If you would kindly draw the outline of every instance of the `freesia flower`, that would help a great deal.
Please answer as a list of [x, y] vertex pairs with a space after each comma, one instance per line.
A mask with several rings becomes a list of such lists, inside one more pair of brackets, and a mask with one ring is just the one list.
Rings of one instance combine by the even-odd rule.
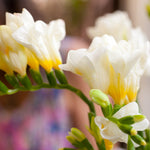
[[[26, 25], [27, 26], [31, 26], [31, 24], [34, 24], [34, 20], [31, 14], [25, 9], [23, 9], [22, 13], [16, 13], [12, 14], [7, 12], [6, 15], [6, 25], [7, 25], [11, 28], [12, 32], [12, 33], [16, 31], [16, 30], [22, 26]], [[25, 54], [27, 57], [27, 62], [28, 64], [33, 70], [38, 71], [39, 71], [39, 63], [35, 56], [34, 55], [29, 49], [25, 48]]]
[[[7, 20], [6, 22], [11, 26], [12, 30], [14, 30], [13, 34], [13, 38], [18, 42], [28, 48], [29, 51], [32, 52], [33, 56], [35, 56], [41, 66], [48, 72], [50, 72], [52, 68], [59, 69], [58, 65], [62, 63], [61, 57], [59, 52], [60, 44], [61, 40], [64, 38], [65, 34], [65, 26], [64, 21], [60, 19], [53, 21], [52, 21], [48, 24], [47, 24], [40, 20], [35, 22], [34, 21], [31, 15], [27, 10], [23, 9], [23, 10], [22, 14], [17, 14], [11, 15], [13, 14], [7, 14]], [[26, 21], [26, 17], [28, 21], [30, 22]]]
[[4, 25], [3, 25], [1, 26], [0, 27], [0, 52], [1, 62], [0, 69], [4, 70], [6, 73], [11, 74], [12, 74], [12, 71], [14, 71], [18, 73], [23, 76], [26, 74], [27, 59], [24, 52], [24, 48], [23, 46], [19, 44], [13, 39], [11, 30], [8, 26]]
[[[130, 19], [129, 18], [127, 12], [117, 11], [116, 12], [108, 14], [107, 14], [104, 16], [100, 17], [97, 19], [94, 27], [89, 27], [87, 31], [88, 36], [92, 39], [93, 38], [97, 36], [102, 36], [105, 34], [107, 34], [113, 36], [117, 41], [124, 40], [130, 41], [135, 48], [143, 50], [145, 47], [145, 43], [149, 40], [139, 27], [135, 28], [132, 27], [132, 24]], [[147, 53], [147, 54], [149, 58], [148, 61], [147, 66], [145, 71], [145, 75], [149, 75], [150, 73], [150, 52]]]
[[[116, 124], [112, 122], [106, 118], [99, 116], [98, 115], [95, 119], [95, 122], [100, 129], [100, 133], [103, 138], [109, 140], [114, 143], [119, 142], [123, 142], [127, 143], [128, 137], [128, 135], [121, 131]], [[119, 119], [126, 116], [139, 115], [140, 115], [138, 106], [136, 102], [131, 102], [133, 103], [130, 103], [121, 108], [120, 110], [113, 115], [113, 117]], [[149, 122], [145, 117], [145, 119], [139, 122], [137, 122], [132, 125], [133, 127], [136, 131], [143, 131], [148, 128], [149, 124]]]
[[111, 35], [117, 40], [127, 39], [130, 33], [130, 31], [132, 27], [131, 22], [126, 12], [118, 11], [116, 11], [116, 12], [108, 14], [107, 14], [104, 16], [100, 17], [97, 19], [94, 27], [89, 27], [87, 31], [88, 36], [92, 39], [93, 38], [97, 36], [101, 36], [105, 34]]
[[111, 96], [116, 104], [126, 104], [130, 102], [135, 101], [136, 99], [137, 92], [139, 88], [140, 78], [144, 72], [147, 61], [147, 52], [149, 47], [148, 43], [144, 43], [145, 45], [144, 49], [140, 49], [136, 48], [132, 42], [128, 42], [124, 40], [117, 42], [115, 40], [112, 36], [105, 35], [103, 36], [94, 38], [89, 48], [87, 49], [81, 49], [74, 51], [70, 51], [68, 55], [67, 62], [66, 64], [60, 65], [60, 68], [65, 70], [70, 71], [83, 77], [89, 84], [90, 88], [95, 89], [99, 89]]

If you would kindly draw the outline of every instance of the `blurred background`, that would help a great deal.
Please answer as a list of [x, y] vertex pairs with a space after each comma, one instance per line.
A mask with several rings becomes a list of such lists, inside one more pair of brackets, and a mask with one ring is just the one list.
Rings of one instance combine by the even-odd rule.
[[[87, 114], [88, 108], [79, 100], [75, 100], [79, 98], [67, 91], [58, 92], [57, 90], [52, 90], [51, 92], [44, 90], [40, 90], [39, 92], [33, 93], [24, 92], [15, 94], [10, 96], [4, 96], [0, 97], [0, 150], [56, 150], [60, 147], [68, 146], [69, 145], [64, 138], [72, 125], [78, 127], [90, 137], [83, 125], [88, 124]], [[86, 32], [86, 28], [94, 25], [96, 18], [110, 12], [120, 9], [128, 12], [129, 16], [132, 21], [134, 26], [140, 26], [147, 36], [150, 38], [150, 29], [149, 31], [150, 22], [146, 10], [146, 5], [149, 0], [0, 0], [0, 24], [5, 24], [5, 12], [13, 13], [22, 11], [22, 8], [26, 8], [33, 16], [35, 20], [42, 20], [47, 23], [52, 20], [60, 18], [65, 19], [67, 36], [62, 43], [61, 51], [62, 53], [64, 63], [65, 62], [68, 50], [88, 47], [90, 43], [90, 39], [88, 39]], [[149, 88], [150, 90], [150, 77], [146, 76], [142, 78], [142, 86], [139, 94], [140, 104], [145, 115], [150, 119], [149, 111], [150, 101], [149, 99], [150, 95]], [[82, 79], [71, 74], [67, 74], [70, 83], [78, 88], [82, 89], [87, 96], [89, 89]], [[4, 73], [0, 71], [1, 81], [6, 82], [3, 77]], [[39, 95], [45, 95], [44, 98]], [[73, 77], [74, 81], [71, 81]], [[93, 139], [91, 139], [92, 143]]]

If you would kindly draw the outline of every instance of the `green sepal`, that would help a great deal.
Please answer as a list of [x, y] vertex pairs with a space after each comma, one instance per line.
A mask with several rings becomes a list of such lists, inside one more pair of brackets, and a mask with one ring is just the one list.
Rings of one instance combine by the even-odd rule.
[[3, 93], [7, 93], [8, 89], [6, 85], [2, 82], [0, 80], [0, 91]]
[[106, 118], [112, 115], [112, 104], [110, 103], [109, 105], [105, 107], [101, 107], [103, 114]]
[[135, 150], [135, 148], [130, 136], [128, 136], [128, 137], [127, 150]]
[[61, 84], [68, 84], [68, 82], [65, 75], [64, 74], [61, 70], [55, 70], [55, 74], [58, 80]]
[[17, 88], [21, 86], [20, 85], [15, 75], [7, 75], [6, 73], [5, 78], [9, 84], [13, 87]]
[[27, 75], [23, 76], [23, 77], [18, 74], [17, 77], [21, 83], [25, 88], [30, 90], [32, 86], [32, 84], [30, 80]]
[[49, 73], [46, 72], [47, 78], [50, 85], [54, 87], [57, 83], [54, 73], [54, 71], [52, 71]]
[[42, 77], [40, 73], [41, 72], [36, 71], [32, 69], [30, 69], [30, 73], [35, 82], [39, 85], [41, 85], [43, 82]]

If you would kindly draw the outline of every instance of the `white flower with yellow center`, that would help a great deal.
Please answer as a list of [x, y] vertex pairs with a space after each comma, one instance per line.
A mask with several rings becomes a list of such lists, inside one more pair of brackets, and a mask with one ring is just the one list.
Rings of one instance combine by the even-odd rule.
[[[96, 126], [97, 125], [100, 129], [100, 133], [103, 138], [108, 140], [114, 143], [119, 142], [123, 142], [127, 143], [128, 139], [128, 135], [121, 131], [117, 125], [106, 118], [105, 117], [97, 116], [95, 119]], [[130, 103], [121, 108], [120, 110], [113, 115], [113, 117], [119, 119], [126, 116], [140, 115], [138, 106], [136, 102], [131, 102], [133, 103]], [[131, 125], [137, 131], [143, 131], [148, 128], [149, 124], [149, 121], [145, 118], [144, 120], [137, 122]]]
[[97, 36], [101, 36], [105, 34], [112, 35], [116, 40], [127, 39], [129, 34], [130, 34], [130, 31], [132, 27], [131, 22], [126, 12], [116, 11], [116, 12], [108, 14], [107, 14], [104, 16], [100, 17], [97, 19], [94, 27], [89, 27], [87, 31], [88, 36], [92, 39], [93, 38]]
[[[61, 41], [65, 36], [65, 25], [64, 21], [60, 19], [53, 21], [52, 21], [48, 24], [47, 24], [42, 21], [38, 21], [34, 22], [32, 17], [30, 13], [26, 10], [24, 8], [22, 14], [14, 14], [14, 16], [11, 14], [7, 14], [7, 22], [11, 27], [14, 32], [13, 33], [13, 38], [18, 42], [28, 48], [37, 59], [40, 65], [48, 72], [50, 72], [52, 68], [59, 69], [58, 65], [62, 63], [62, 62], [59, 50]], [[26, 21], [26, 17], [28, 21], [30, 22]], [[11, 22], [15, 21], [14, 22], [14, 23]]]
[[18, 73], [22, 76], [24, 76], [26, 74], [27, 58], [25, 55], [24, 51], [24, 47], [23, 46], [19, 44], [13, 39], [11, 30], [8, 26], [4, 25], [3, 25], [1, 26], [0, 27], [0, 57], [2, 61], [0, 62], [1, 64], [1, 69], [10, 74], [14, 71]]
[[120, 105], [128, 103], [136, 100], [137, 92], [139, 88], [140, 77], [144, 72], [147, 61], [146, 55], [149, 47], [145, 44], [145, 49], [140, 49], [136, 48], [132, 42], [128, 42], [123, 40], [118, 42], [111, 36], [105, 35], [102, 37], [96, 37], [92, 42], [89, 49], [81, 49], [74, 51], [70, 51], [68, 55], [67, 62], [66, 64], [60, 65], [60, 68], [65, 70], [70, 71], [83, 77], [89, 84], [90, 88], [95, 89], [99, 89], [108, 94], [112, 97], [115, 103]]
[[[7, 25], [11, 28], [12, 32], [12, 33], [16, 31], [19, 28], [24, 25], [28, 26], [32, 26], [30, 25], [34, 24], [34, 20], [31, 14], [25, 9], [23, 9], [22, 13], [16, 13], [12, 14], [7, 12], [6, 15], [6, 25]], [[25, 48], [25, 53], [27, 57], [27, 62], [29, 66], [33, 69], [37, 71], [39, 71], [39, 63], [35, 56], [34, 55], [29, 49]]]

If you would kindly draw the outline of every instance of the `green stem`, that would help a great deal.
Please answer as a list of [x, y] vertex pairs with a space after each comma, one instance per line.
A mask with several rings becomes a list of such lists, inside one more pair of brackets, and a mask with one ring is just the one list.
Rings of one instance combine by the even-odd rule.
[[67, 89], [75, 93], [76, 94], [89, 106], [90, 112], [93, 112], [95, 115], [95, 108], [92, 101], [89, 100], [83, 93], [83, 92], [78, 89], [75, 89], [77, 88], [70, 86], [72, 85], [65, 84], [67, 85], [56, 85], [56, 87], [54, 88], [61, 89]]
[[[46, 83], [44, 83], [40, 85], [33, 86], [30, 88], [30, 91], [34, 91], [38, 90], [42, 88], [48, 88], [63, 89], [67, 89], [75, 93], [76, 94], [89, 106], [90, 112], [93, 112], [95, 115], [95, 109], [92, 101], [91, 101], [84, 95], [82, 91], [68, 84], [57, 84], [54, 86], [52, 86]], [[24, 87], [18, 87], [20, 88], [13, 89], [9, 89], [7, 93], [4, 93], [10, 95], [18, 92], [19, 91], [29, 91], [29, 89], [28, 89]], [[3, 93], [0, 95], [4, 95]]]

